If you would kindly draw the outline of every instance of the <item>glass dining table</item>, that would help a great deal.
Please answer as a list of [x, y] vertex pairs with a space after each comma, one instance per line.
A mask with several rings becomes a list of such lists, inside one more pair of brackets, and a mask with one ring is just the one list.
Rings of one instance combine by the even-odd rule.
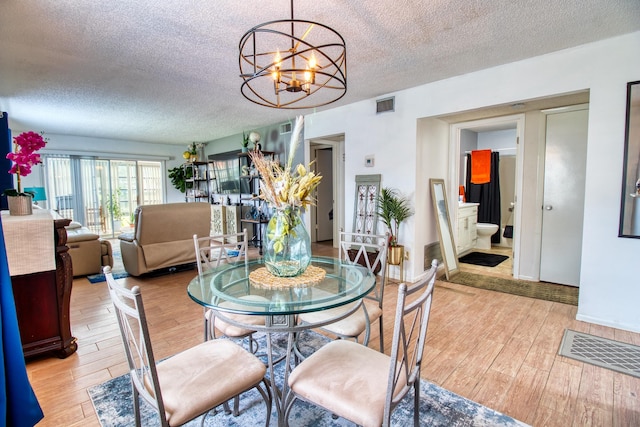
[[[336, 258], [324, 257], [312, 257], [311, 263], [303, 275], [293, 278], [277, 278], [267, 273], [262, 258], [246, 262], [229, 263], [202, 273], [191, 280], [187, 288], [188, 295], [198, 304], [214, 310], [217, 317], [230, 324], [266, 333], [267, 363], [278, 421], [278, 425], [284, 425], [283, 415], [288, 396], [287, 379], [292, 366], [291, 355], [297, 360], [296, 333], [306, 329], [319, 327], [342, 319], [352, 314], [361, 307], [363, 297], [374, 289], [376, 282], [375, 275], [363, 266]], [[275, 360], [272, 345], [272, 336], [276, 333], [288, 333], [283, 383], [279, 386], [274, 379], [274, 364], [281, 360]], [[297, 323], [298, 314], [330, 310], [335, 316], [320, 323]], [[242, 324], [234, 314], [265, 316], [265, 325]]]

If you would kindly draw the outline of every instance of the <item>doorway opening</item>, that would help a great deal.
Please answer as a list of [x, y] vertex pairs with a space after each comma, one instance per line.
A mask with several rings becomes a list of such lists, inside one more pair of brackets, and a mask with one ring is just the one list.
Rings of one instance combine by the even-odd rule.
[[[466, 255], [479, 254], [498, 255], [506, 259], [494, 266], [483, 265], [481, 256], [473, 257], [481, 261], [479, 265], [466, 263], [463, 267], [468, 271], [481, 274], [488, 272], [496, 276], [517, 277], [519, 254], [517, 247], [519, 227], [516, 232], [517, 202], [521, 184], [522, 153], [519, 142], [522, 138], [524, 126], [524, 115], [519, 114], [501, 117], [463, 122], [451, 125], [452, 154], [452, 186], [464, 201], [452, 204], [452, 220], [457, 236], [457, 251], [460, 258]], [[488, 150], [492, 152], [491, 162], [497, 164], [491, 177], [493, 189], [489, 191], [471, 191], [470, 177], [471, 153], [478, 150]], [[492, 236], [481, 237], [482, 227], [491, 222], [497, 226]], [[477, 221], [473, 227], [469, 225], [470, 221]], [[491, 221], [487, 214], [491, 209]], [[471, 235], [463, 238], [465, 233]]]
[[308, 162], [314, 161], [314, 170], [323, 177], [316, 191], [316, 204], [310, 208], [309, 223], [309, 229], [312, 242], [336, 248], [338, 247], [338, 238], [340, 230], [344, 228], [344, 166], [343, 162], [344, 156], [344, 134], [329, 137], [315, 138], [310, 141], [306, 141], [309, 147], [305, 151], [310, 158], [304, 160]]

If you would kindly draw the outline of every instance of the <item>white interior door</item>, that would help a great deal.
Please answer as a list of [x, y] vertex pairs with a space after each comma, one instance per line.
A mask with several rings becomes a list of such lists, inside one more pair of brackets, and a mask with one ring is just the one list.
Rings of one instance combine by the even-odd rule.
[[573, 111], [559, 112], [547, 115], [546, 127], [545, 167], [541, 251], [540, 280], [579, 287], [580, 275], [585, 183], [588, 113], [587, 109]]

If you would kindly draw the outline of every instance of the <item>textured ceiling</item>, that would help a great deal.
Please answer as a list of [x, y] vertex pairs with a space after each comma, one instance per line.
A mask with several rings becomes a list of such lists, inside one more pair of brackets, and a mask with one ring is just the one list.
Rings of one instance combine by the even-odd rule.
[[[0, 110], [8, 112], [12, 127], [62, 134], [177, 144], [211, 140], [285, 120], [312, 110], [286, 111], [257, 106], [244, 99], [239, 92], [238, 42], [246, 30], [262, 22], [290, 17], [289, 0], [164, 0], [123, 0], [101, 1], [71, 0], [0, 0]], [[426, 83], [602, 39], [640, 30], [640, 0], [540, 0], [536, 1], [432, 0], [381, 0], [375, 1], [295, 0], [295, 17], [319, 22], [333, 27], [345, 38], [347, 46], [348, 93], [340, 101], [322, 108], [331, 108]]]

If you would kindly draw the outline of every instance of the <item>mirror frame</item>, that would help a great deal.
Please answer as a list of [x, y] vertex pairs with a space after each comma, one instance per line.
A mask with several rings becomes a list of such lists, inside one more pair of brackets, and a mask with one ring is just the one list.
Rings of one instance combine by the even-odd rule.
[[436, 227], [439, 235], [441, 256], [444, 262], [447, 281], [455, 274], [459, 272], [458, 259], [455, 242], [453, 236], [450, 213], [448, 208], [447, 197], [444, 180], [442, 179], [430, 178], [431, 193], [433, 204], [434, 214], [436, 218]]
[[627, 83], [627, 102], [624, 156], [619, 231], [618, 237], [636, 238], [640, 238], [640, 81], [636, 81]]

